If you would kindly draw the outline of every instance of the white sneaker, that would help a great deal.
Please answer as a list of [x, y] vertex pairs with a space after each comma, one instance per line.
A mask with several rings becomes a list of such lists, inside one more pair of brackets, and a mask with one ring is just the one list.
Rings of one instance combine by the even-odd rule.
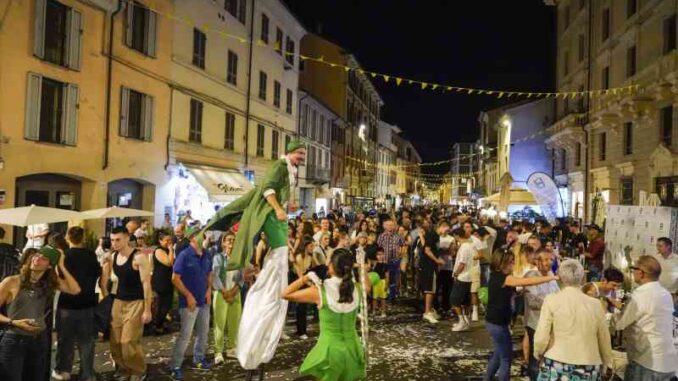
[[432, 313], [424, 313], [422, 318], [432, 324], [436, 324], [439, 322]]
[[472, 313], [471, 320], [475, 322], [477, 322], [479, 320], [478, 311], [477, 309], [474, 309]]
[[290, 336], [283, 332], [281, 338], [281, 339], [285, 340], [289, 340], [290, 338]]
[[453, 326], [452, 330], [453, 332], [457, 332], [468, 331], [470, 327], [467, 321], [463, 319], [461, 319], [460, 322]]
[[70, 373], [64, 372], [59, 372], [55, 370], [53, 370], [51, 376], [54, 380], [61, 381], [66, 381], [70, 380]]
[[436, 310], [434, 310], [431, 312], [433, 316], [436, 320], [440, 320], [440, 316]]
[[215, 355], [214, 362], [215, 366], [224, 363], [224, 361], [225, 361], [222, 353], [218, 353]]
[[304, 335], [299, 336], [299, 339], [302, 340], [307, 340], [308, 338], [308, 336], [304, 334]]
[[388, 316], [384, 313], [383, 312], [380, 316], [381, 319], [382, 317], [382, 319], [387, 317]]

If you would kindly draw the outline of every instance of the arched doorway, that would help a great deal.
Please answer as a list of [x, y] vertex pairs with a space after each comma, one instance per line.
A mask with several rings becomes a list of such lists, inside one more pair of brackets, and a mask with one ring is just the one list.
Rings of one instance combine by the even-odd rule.
[[[153, 210], [154, 196], [155, 189], [153, 184], [135, 179], [127, 178], [109, 181], [107, 192], [107, 207], [115, 206], [127, 208], [138, 209]], [[127, 223], [126, 219], [106, 219], [106, 232], [110, 232], [112, 228]], [[148, 192], [144, 192], [146, 187], [150, 187]]]
[[[82, 181], [73, 177], [65, 176], [60, 174], [48, 173], [44, 173], [20, 177], [16, 178], [16, 190], [15, 207], [35, 205], [73, 210], [80, 210], [81, 202]], [[16, 247], [24, 247], [26, 228], [15, 228], [14, 234]], [[54, 232], [65, 233], [68, 227], [68, 222], [50, 224], [50, 230]]]

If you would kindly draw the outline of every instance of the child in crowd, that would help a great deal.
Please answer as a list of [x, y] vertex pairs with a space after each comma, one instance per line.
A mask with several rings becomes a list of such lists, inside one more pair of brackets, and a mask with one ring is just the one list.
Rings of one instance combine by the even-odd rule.
[[372, 310], [375, 315], [379, 315], [383, 318], [386, 317], [386, 300], [387, 296], [386, 287], [389, 281], [384, 249], [382, 247], [378, 247], [377, 252], [377, 263], [372, 267], [372, 271], [378, 274], [380, 281], [372, 288]]

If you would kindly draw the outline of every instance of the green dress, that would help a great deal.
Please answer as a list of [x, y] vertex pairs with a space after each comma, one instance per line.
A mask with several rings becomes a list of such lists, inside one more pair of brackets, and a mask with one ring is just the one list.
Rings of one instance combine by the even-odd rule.
[[316, 344], [306, 357], [300, 368], [300, 374], [304, 376], [312, 376], [323, 381], [348, 381], [366, 378], [366, 368], [363, 348], [356, 330], [356, 323], [358, 308], [348, 313], [338, 313], [331, 310], [328, 305], [324, 286], [320, 287], [322, 302], [322, 306], [319, 312], [320, 326], [320, 335]]

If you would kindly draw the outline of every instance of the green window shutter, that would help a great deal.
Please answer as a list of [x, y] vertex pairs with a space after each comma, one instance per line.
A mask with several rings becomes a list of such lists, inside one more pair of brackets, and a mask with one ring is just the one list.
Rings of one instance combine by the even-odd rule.
[[64, 114], [62, 133], [62, 143], [68, 145], [75, 146], [77, 142], [78, 113], [79, 101], [79, 89], [77, 85], [71, 84], [65, 85], [64, 110]]
[[121, 90], [120, 116], [119, 136], [128, 137], [128, 121], [129, 99], [129, 89], [122, 87]]
[[148, 13], [147, 24], [147, 29], [146, 27], [147, 33], [146, 39], [147, 47], [147, 54], [152, 57], [156, 57], [156, 39], [157, 35], [156, 31], [157, 27], [157, 16], [155, 12], [149, 10]]
[[36, 56], [40, 58], [44, 58], [44, 38], [46, 7], [46, 0], [35, 0], [34, 5], [35, 5], [34, 20], [33, 53]]
[[71, 9], [69, 22], [68, 39], [68, 60], [67, 64], [69, 68], [76, 70], [80, 70], [81, 45], [82, 16], [80, 12], [74, 9]]
[[144, 107], [143, 118], [143, 130], [142, 134], [145, 141], [152, 141], [153, 133], [153, 116], [154, 112], [153, 105], [153, 97], [146, 95], [145, 94], [143, 106]]
[[41, 99], [42, 79], [41, 75], [28, 72], [28, 79], [25, 113], [25, 139], [37, 141], [39, 140], [40, 117]]

